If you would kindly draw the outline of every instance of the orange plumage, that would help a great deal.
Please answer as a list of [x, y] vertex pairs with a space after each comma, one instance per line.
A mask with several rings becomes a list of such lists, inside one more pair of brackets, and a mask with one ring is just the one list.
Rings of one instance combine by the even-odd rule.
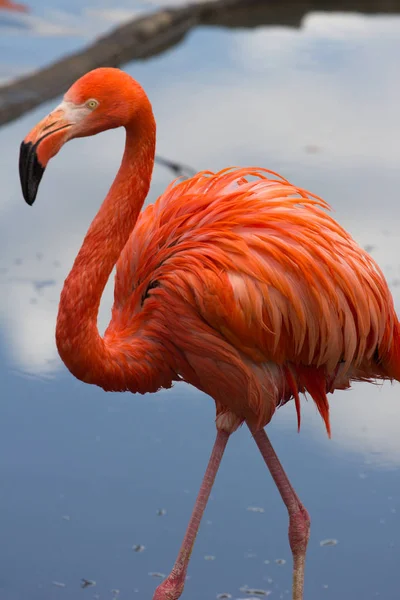
[[240, 420], [251, 419], [261, 427], [268, 423], [276, 407], [301, 392], [308, 391], [315, 401], [329, 431], [328, 392], [348, 387], [352, 379], [399, 378], [400, 368], [393, 338], [398, 339], [399, 328], [388, 286], [376, 263], [327, 213], [328, 205], [322, 200], [260, 169], [229, 169], [216, 174], [203, 172], [188, 180], [171, 184], [160, 198], [142, 213], [117, 263], [113, 316], [104, 339], [130, 337], [136, 318], [146, 338], [146, 322], [160, 324], [160, 330], [177, 348], [171, 368], [187, 381], [209, 393], [216, 400], [219, 412], [232, 411]]
[[[229, 435], [246, 420], [291, 515], [289, 534], [294, 560], [293, 600], [303, 598], [304, 563], [310, 520], [289, 482], [262, 428], [269, 422], [276, 408], [294, 397], [300, 427], [300, 392], [311, 394], [330, 434], [328, 393], [349, 387], [354, 380], [400, 379], [400, 327], [386, 281], [376, 263], [329, 214], [329, 207], [323, 200], [267, 170], [255, 168], [231, 168], [216, 173], [202, 172], [187, 180], [173, 182], [155, 203], [140, 213], [149, 188], [155, 153], [155, 123], [150, 103], [138, 83], [117, 69], [96, 69], [74, 84], [59, 107], [31, 131], [21, 146], [20, 171], [24, 198], [32, 205], [46, 165], [67, 140], [119, 126], [127, 128], [126, 147], [119, 172], [87, 234], [61, 295], [56, 336], [59, 353], [70, 371], [81, 380], [111, 390], [149, 393], [183, 379], [214, 398], [217, 411], [217, 439], [182, 549], [172, 573], [156, 591], [156, 600], [175, 600], [180, 595], [195, 534]], [[102, 339], [97, 328], [97, 314], [103, 289], [115, 264], [117, 268], [112, 319]]]

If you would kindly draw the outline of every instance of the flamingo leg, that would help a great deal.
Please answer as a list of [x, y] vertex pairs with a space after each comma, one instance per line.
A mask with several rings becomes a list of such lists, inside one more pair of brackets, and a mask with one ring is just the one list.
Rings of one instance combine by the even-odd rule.
[[249, 427], [264, 460], [276, 484], [289, 513], [289, 541], [293, 558], [293, 579], [292, 596], [293, 600], [303, 600], [304, 575], [306, 552], [310, 531], [310, 518], [308, 513], [295, 492], [280, 462], [264, 429], [256, 431]]
[[170, 575], [158, 586], [154, 593], [153, 600], [177, 600], [181, 595], [183, 591], [188, 565], [201, 520], [208, 501], [211, 490], [230, 434], [224, 431], [218, 431], [209, 461], [184, 538], [175, 563]]

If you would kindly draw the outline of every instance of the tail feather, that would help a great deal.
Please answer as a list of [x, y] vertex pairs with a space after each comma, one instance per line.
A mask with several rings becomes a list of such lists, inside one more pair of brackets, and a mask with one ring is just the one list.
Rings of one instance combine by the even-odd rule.
[[384, 357], [382, 361], [382, 365], [385, 369], [386, 375], [389, 379], [394, 379], [400, 382], [400, 322], [397, 320], [395, 325], [393, 329], [393, 336], [389, 352], [388, 351], [387, 357]]
[[300, 431], [301, 421], [301, 407], [300, 403], [299, 392], [296, 380], [292, 372], [288, 366], [285, 369], [286, 380], [289, 387], [292, 393], [295, 403], [295, 405], [297, 416], [298, 433]]
[[329, 439], [331, 437], [331, 433], [329, 411], [329, 404], [326, 392], [326, 377], [323, 369], [315, 367], [302, 367], [304, 366], [298, 368], [298, 380], [300, 384], [299, 388], [309, 392], [309, 393], [313, 399], [322, 418], [325, 424]]

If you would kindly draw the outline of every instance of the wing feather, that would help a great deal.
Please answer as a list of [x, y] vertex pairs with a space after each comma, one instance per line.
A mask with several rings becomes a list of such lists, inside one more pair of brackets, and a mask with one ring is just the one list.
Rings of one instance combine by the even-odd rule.
[[[329, 214], [329, 204], [267, 170], [251, 169], [228, 169], [215, 174], [205, 171], [188, 180], [173, 182], [159, 199], [142, 213], [117, 265], [114, 311], [141, 310], [140, 301], [131, 299], [155, 278], [171, 297], [179, 297], [186, 305], [245, 361], [258, 365], [274, 364], [291, 371], [285, 383], [296, 400], [299, 390], [309, 389], [329, 427], [326, 404], [327, 383], [340, 374], [342, 383], [356, 371], [359, 377], [385, 375], [374, 365], [374, 357], [379, 354], [381, 362], [394, 363], [390, 354], [393, 330], [398, 324], [389, 290], [380, 269], [373, 260]], [[210, 337], [203, 344], [209, 349]]]

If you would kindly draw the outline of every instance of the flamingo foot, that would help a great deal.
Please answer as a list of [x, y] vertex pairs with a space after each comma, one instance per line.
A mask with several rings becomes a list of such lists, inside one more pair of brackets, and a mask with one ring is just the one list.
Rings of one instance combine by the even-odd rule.
[[184, 588], [185, 576], [175, 576], [171, 573], [156, 589], [152, 600], [178, 600], [182, 593]]

